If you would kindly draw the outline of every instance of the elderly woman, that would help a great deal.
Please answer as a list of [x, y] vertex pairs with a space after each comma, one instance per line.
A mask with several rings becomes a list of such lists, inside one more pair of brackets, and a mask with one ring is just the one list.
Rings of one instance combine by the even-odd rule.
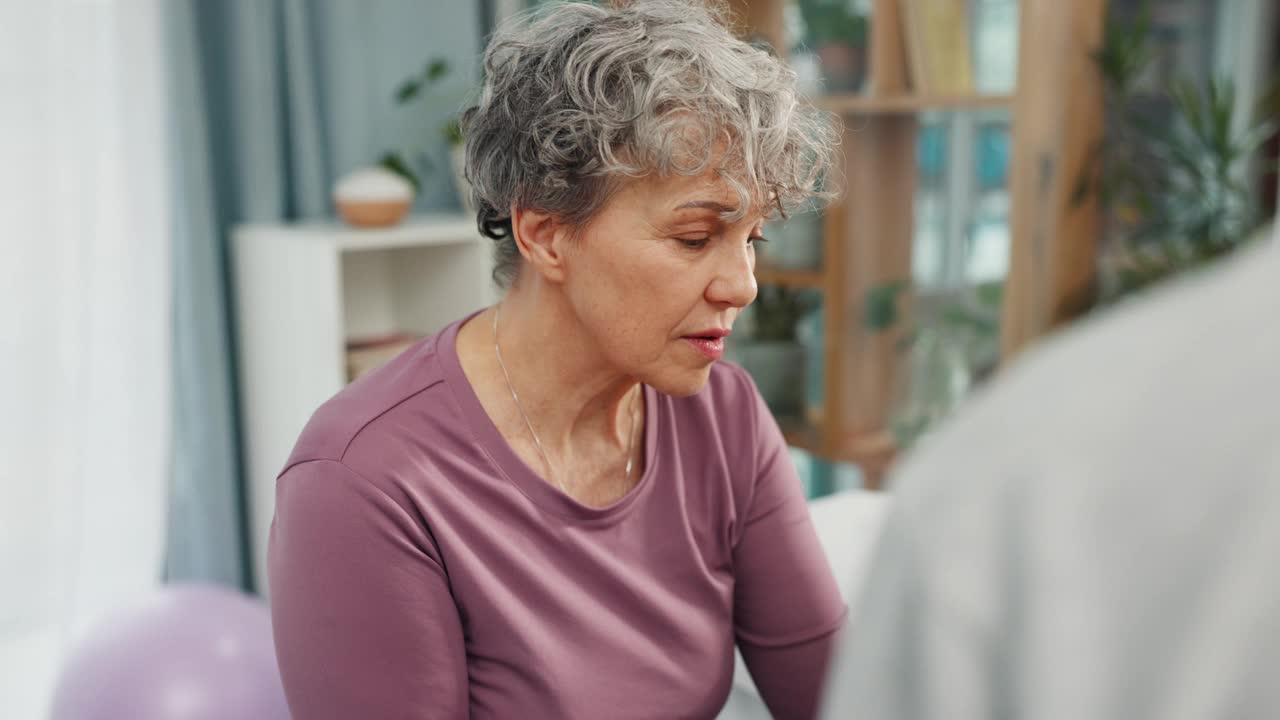
[[731, 689], [735, 643], [776, 718], [812, 716], [844, 607], [819, 545], [784, 440], [747, 374], [719, 361], [737, 316], [755, 298], [754, 255], [765, 218], [812, 199], [829, 160], [832, 131], [821, 115], [797, 104], [792, 73], [778, 60], [732, 36], [723, 11], [678, 0], [638, 0], [621, 9], [563, 3], [495, 36], [486, 54], [484, 93], [462, 119], [480, 230], [497, 242], [495, 277], [508, 289], [499, 304], [454, 323], [343, 391], [315, 412], [279, 478], [269, 566], [275, 639], [288, 701], [296, 718], [712, 718]]

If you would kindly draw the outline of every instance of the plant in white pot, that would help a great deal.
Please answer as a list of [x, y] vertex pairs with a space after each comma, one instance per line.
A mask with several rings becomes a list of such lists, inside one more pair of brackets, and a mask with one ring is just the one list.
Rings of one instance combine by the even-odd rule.
[[797, 337], [797, 327], [803, 315], [815, 307], [817, 301], [811, 292], [766, 285], [760, 287], [756, 300], [744, 314], [747, 327], [745, 337], [731, 341], [728, 356], [751, 374], [761, 394], [776, 417], [801, 418], [804, 411], [806, 350]]
[[827, 92], [834, 93], [862, 91], [867, 74], [869, 23], [867, 16], [860, 8], [861, 3], [851, 0], [800, 0], [799, 5], [806, 29], [805, 42], [819, 56]]
[[[427, 99], [436, 103], [449, 102], [456, 106], [462, 99], [460, 95], [444, 101], [430, 92], [449, 75], [450, 69], [448, 60], [436, 58], [427, 62], [422, 70], [403, 81], [395, 92], [395, 102], [402, 107]], [[449, 150], [449, 164], [453, 183], [462, 207], [469, 212], [474, 212], [470, 194], [470, 186], [465, 177], [464, 170], [465, 160], [463, 139], [456, 115], [437, 129]], [[437, 170], [427, 148], [417, 148], [412, 151], [394, 150], [385, 152], [379, 162], [380, 166], [398, 174], [411, 183], [416, 193], [421, 191], [423, 177]]]

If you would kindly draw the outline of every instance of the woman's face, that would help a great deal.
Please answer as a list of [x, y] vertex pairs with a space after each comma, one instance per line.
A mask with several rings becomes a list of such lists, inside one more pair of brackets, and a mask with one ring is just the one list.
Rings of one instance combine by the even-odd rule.
[[723, 355], [724, 341], [739, 313], [756, 295], [754, 242], [760, 235], [763, 220], [755, 207], [741, 221], [725, 222], [720, 215], [737, 207], [738, 197], [718, 175], [711, 173], [703, 176], [645, 179], [633, 182], [617, 192], [586, 226], [564, 256], [564, 291], [593, 340], [614, 367], [668, 394], [683, 396], [699, 391], [707, 381], [711, 365]]

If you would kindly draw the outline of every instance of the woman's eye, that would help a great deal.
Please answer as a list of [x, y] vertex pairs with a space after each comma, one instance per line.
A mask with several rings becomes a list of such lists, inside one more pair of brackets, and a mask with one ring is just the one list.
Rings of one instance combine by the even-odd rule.
[[678, 241], [685, 247], [689, 249], [700, 249], [706, 245], [710, 241], [710, 237], [702, 237], [700, 238], [677, 238]]
[[[679, 243], [685, 247], [692, 250], [700, 249], [704, 247], [711, 241], [711, 236], [696, 238], [676, 238]], [[752, 245], [757, 243], [768, 242], [767, 238], [760, 235], [747, 237], [747, 244]]]

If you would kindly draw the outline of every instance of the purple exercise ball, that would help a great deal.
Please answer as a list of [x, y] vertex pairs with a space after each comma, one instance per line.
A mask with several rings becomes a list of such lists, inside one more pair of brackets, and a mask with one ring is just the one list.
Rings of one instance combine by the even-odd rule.
[[210, 585], [167, 585], [139, 605], [103, 620], [73, 651], [61, 671], [53, 700], [52, 720], [287, 720], [289, 716], [275, 658], [269, 614], [265, 604], [238, 592]]

